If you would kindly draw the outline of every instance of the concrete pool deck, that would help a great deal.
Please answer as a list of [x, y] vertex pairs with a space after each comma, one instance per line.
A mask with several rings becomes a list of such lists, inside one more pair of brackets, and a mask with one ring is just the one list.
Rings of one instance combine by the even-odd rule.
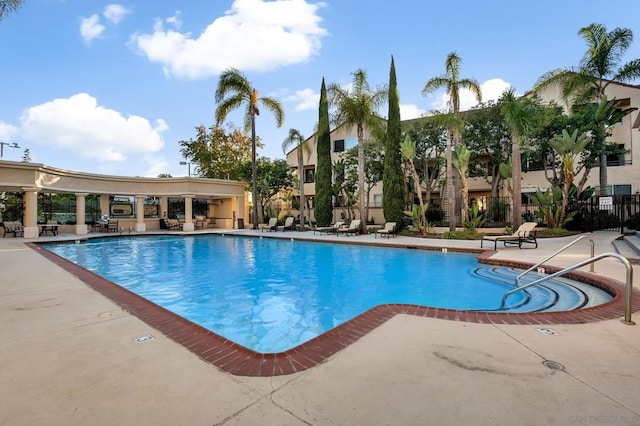
[[[623, 325], [619, 318], [583, 324], [525, 325], [481, 324], [404, 315], [396, 315], [316, 367], [294, 374], [269, 378], [233, 376], [212, 366], [92, 289], [24, 244], [24, 239], [0, 238], [0, 338], [3, 342], [0, 354], [0, 425], [134, 424], [139, 425], [228, 425], [463, 424], [640, 424], [640, 325]], [[493, 258], [531, 263], [541, 260], [576, 237], [539, 240], [539, 249], [500, 248]], [[375, 242], [479, 249], [480, 241], [425, 240], [400, 236]], [[577, 244], [549, 263], [556, 266], [569, 266], [589, 257], [587, 242]], [[624, 282], [625, 269], [617, 259], [604, 259], [596, 264], [596, 274]], [[332, 239], [374, 243], [373, 236], [344, 237], [314, 236], [312, 232], [273, 232], [268, 237]], [[614, 232], [599, 232], [587, 235], [595, 240], [596, 253], [613, 252]], [[256, 236], [261, 231], [241, 230], [234, 233]], [[138, 344], [135, 339], [149, 334], [155, 338]], [[552, 367], [564, 366], [564, 370], [548, 368], [542, 362], [553, 361]], [[640, 323], [636, 312], [631, 319]]]

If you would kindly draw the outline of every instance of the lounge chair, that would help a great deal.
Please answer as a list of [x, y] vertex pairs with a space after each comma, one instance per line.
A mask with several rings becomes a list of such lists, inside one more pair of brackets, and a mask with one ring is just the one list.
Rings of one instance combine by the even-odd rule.
[[377, 230], [374, 236], [376, 239], [379, 233], [380, 237], [385, 236], [388, 238], [392, 235], [395, 237], [397, 234], [396, 226], [396, 222], [386, 222], [384, 228]]
[[178, 219], [166, 219], [165, 217], [164, 221], [166, 229], [173, 230], [182, 230], [181, 225]]
[[294, 230], [294, 217], [290, 216], [286, 218], [284, 225], [282, 228], [283, 231], [292, 230], [290, 231]]
[[344, 221], [339, 221], [332, 224], [334, 225], [323, 227], [316, 227], [314, 230], [314, 236], [316, 232], [319, 232], [320, 234], [325, 233], [330, 234], [332, 233], [337, 234], [337, 230], [344, 225]]
[[535, 222], [525, 222], [511, 235], [489, 236], [483, 236], [481, 243], [481, 249], [483, 246], [483, 240], [494, 241], [494, 250], [497, 250], [497, 241], [502, 241], [505, 246], [510, 245], [517, 245], [521, 249], [523, 243], [535, 244], [535, 248], [538, 247], [535, 228], [538, 224]]
[[270, 218], [268, 223], [266, 224], [262, 224], [260, 228], [261, 228], [261, 231], [273, 231], [277, 230], [277, 218], [275, 217], [271, 217], [273, 218]]
[[352, 220], [349, 226], [347, 227], [342, 227], [337, 229], [337, 235], [343, 234], [347, 236], [353, 234], [360, 234], [361, 228], [361, 220], [357, 219], [356, 220]]

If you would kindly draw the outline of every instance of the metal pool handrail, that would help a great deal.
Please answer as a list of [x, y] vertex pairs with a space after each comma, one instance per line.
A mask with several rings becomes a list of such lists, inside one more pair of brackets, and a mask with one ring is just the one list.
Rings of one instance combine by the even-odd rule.
[[[591, 246], [591, 252], [590, 257], [593, 258], [595, 254], [595, 245], [594, 241], [589, 237], [585, 236], [581, 236], [576, 239], [549, 256], [543, 260], [532, 266], [528, 269], [517, 276], [515, 280], [515, 286], [519, 288], [520, 280], [523, 276], [532, 271], [546, 262], [559, 254], [575, 244], [581, 240], [586, 239], [590, 240]], [[594, 273], [594, 265], [595, 264], [591, 263], [590, 272]]]
[[621, 322], [628, 325], [635, 325], [631, 317], [632, 305], [633, 271], [632, 267], [628, 259], [616, 253], [604, 253], [599, 255], [578, 263], [554, 273], [546, 276], [527, 284], [509, 291], [504, 294], [501, 302], [500, 309], [503, 309], [507, 299], [510, 295], [523, 290], [531, 286], [536, 285], [553, 278], [560, 276], [584, 266], [588, 264], [592, 264], [597, 261], [609, 257], [613, 257], [619, 259], [625, 265], [626, 271], [625, 302], [625, 317]]

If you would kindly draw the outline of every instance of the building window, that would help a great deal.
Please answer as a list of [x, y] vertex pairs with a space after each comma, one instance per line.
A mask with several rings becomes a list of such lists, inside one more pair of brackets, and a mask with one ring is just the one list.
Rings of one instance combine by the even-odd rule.
[[374, 194], [373, 207], [382, 207], [383, 205], [383, 194]]
[[343, 152], [345, 149], [345, 143], [344, 139], [340, 139], [342, 140], [335, 140], [334, 143], [334, 152]]
[[314, 168], [304, 169], [304, 183], [314, 183], [315, 181], [315, 170]]

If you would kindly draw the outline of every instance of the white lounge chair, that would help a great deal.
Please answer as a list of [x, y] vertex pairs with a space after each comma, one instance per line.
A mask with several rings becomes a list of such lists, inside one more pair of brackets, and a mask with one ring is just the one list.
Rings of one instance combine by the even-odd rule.
[[319, 232], [320, 234], [325, 233], [329, 234], [332, 233], [337, 233], [337, 230], [344, 225], [344, 221], [339, 221], [332, 224], [334, 225], [323, 227], [316, 227], [314, 230], [314, 236], [316, 232]]
[[494, 242], [494, 250], [497, 250], [497, 241], [502, 241], [506, 247], [509, 244], [518, 245], [519, 248], [522, 248], [522, 244], [525, 243], [535, 244], [535, 248], [538, 248], [535, 228], [537, 226], [537, 222], [525, 222], [511, 235], [489, 236], [483, 236], [481, 243], [481, 249], [483, 246], [483, 242], [486, 240]]
[[384, 228], [377, 230], [374, 236], [376, 239], [378, 234], [382, 236], [386, 236], [388, 239], [391, 235], [396, 236], [397, 234], [396, 226], [398, 224], [395, 222], [386, 222]]
[[343, 234], [347, 236], [351, 234], [360, 234], [361, 228], [361, 220], [357, 219], [356, 220], [352, 220], [349, 226], [350, 227], [344, 227], [338, 228], [337, 233], [337, 235]]

